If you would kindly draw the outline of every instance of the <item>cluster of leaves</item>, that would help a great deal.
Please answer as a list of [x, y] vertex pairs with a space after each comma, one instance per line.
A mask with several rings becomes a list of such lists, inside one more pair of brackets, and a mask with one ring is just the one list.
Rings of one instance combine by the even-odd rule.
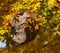
[[[16, 2], [12, 2], [12, 0], [10, 2], [12, 4], [8, 4], [9, 2], [5, 2], [7, 3], [5, 4], [10, 6], [9, 9], [8, 8], [6, 9], [9, 10], [9, 14], [7, 13], [9, 15], [7, 15], [4, 13], [6, 15], [2, 16], [1, 16], [0, 20], [1, 18], [0, 25], [1, 25], [0, 29], [1, 29], [3, 30], [0, 30], [0, 35], [1, 33], [0, 38], [2, 41], [4, 38], [3, 34], [6, 32], [9, 33], [8, 27], [10, 26], [5, 27], [4, 25], [8, 19], [9, 21], [17, 11], [21, 10], [21, 9], [25, 11], [30, 12], [38, 13], [38, 17], [37, 18], [33, 18], [32, 22], [31, 19], [27, 20], [31, 23], [36, 22], [35, 29], [37, 30], [38, 28], [39, 32], [39, 36], [37, 40], [37, 41], [35, 40], [34, 42], [37, 42], [35, 43], [36, 45], [35, 46], [32, 47], [35, 47], [37, 44], [38, 46], [39, 44], [39, 49], [38, 50], [41, 49], [43, 50], [39, 51], [38, 52], [38, 53], [41, 52], [43, 53], [48, 52], [49, 53], [56, 52], [57, 53], [56, 51], [57, 51], [57, 48], [59, 52], [58, 53], [59, 53], [60, 53], [59, 48], [60, 50], [59, 46], [60, 48], [60, 42], [59, 44], [60, 38], [60, 0], [17, 0]], [[0, 10], [2, 7], [2, 9], [6, 8], [4, 4], [3, 8], [2, 6], [0, 6]], [[5, 3], [3, 2], [0, 4], [2, 5]], [[33, 50], [37, 50], [37, 49], [33, 48]], [[6, 27], [6, 30], [3, 29], [5, 29]], [[35, 52], [36, 53], [37, 53], [37, 52], [38, 51]], [[9, 0], [5, 0], [7, 1]], [[32, 45], [31, 43], [30, 45]], [[27, 47], [26, 45], [25, 47]], [[29, 51], [27, 52], [29, 53]], [[33, 51], [31, 52], [33, 53]], [[45, 52], [42, 52], [43, 51]], [[38, 42], [38, 44], [37, 43]]]

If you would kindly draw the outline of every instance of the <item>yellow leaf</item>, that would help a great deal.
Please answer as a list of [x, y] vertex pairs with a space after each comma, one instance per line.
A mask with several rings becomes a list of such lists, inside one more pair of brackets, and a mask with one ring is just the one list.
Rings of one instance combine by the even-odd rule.
[[30, 1], [28, 0], [23, 0], [24, 3], [28, 3]]
[[48, 0], [49, 5], [50, 4], [54, 4], [55, 0]]
[[6, 32], [8, 32], [8, 30], [0, 30], [0, 34], [2, 34], [2, 35]]
[[40, 2], [39, 2], [35, 4], [36, 7], [40, 7]]
[[8, 20], [10, 20], [12, 17], [12, 15], [7, 15], [6, 18]]
[[42, 22], [41, 24], [40, 22], [39, 25], [43, 26]]
[[37, 18], [36, 21], [41, 21], [42, 19], [41, 18]]
[[30, 0], [31, 3], [35, 1], [36, 0]]
[[38, 24], [35, 26], [35, 30], [39, 29], [39, 25]]
[[39, 6], [40, 8], [40, 3], [39, 2], [34, 5], [34, 10], [33, 8], [34, 11], [38, 9]]

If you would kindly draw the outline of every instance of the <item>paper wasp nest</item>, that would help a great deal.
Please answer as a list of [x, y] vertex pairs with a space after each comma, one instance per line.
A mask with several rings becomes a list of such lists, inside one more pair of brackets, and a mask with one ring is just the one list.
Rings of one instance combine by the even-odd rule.
[[[29, 29], [29, 28], [24, 26], [26, 25], [26, 21], [29, 17], [30, 19], [30, 14], [27, 12], [23, 12], [25, 13], [18, 12], [16, 16], [18, 17], [17, 20], [14, 16], [11, 20], [12, 23], [10, 29], [11, 29], [11, 33], [13, 36], [13, 38], [12, 38], [14, 42], [19, 43], [17, 44], [21, 44], [29, 42], [33, 40], [35, 36], [34, 32], [32, 32], [30, 31], [34, 29]], [[35, 18], [37, 14], [35, 14], [31, 17], [34, 17], [35, 15]]]

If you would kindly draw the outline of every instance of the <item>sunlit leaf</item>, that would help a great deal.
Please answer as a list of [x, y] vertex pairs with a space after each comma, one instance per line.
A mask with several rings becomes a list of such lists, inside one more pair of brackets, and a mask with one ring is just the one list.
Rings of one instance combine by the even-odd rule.
[[2, 35], [6, 32], [8, 32], [8, 30], [0, 30], [0, 34], [2, 34]]
[[35, 26], [35, 30], [39, 29], [39, 25], [38, 24]]

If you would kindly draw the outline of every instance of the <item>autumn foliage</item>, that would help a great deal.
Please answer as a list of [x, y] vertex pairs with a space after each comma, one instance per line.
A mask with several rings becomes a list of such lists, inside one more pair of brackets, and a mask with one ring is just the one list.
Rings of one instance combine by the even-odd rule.
[[[8, 0], [4, 1], [6, 0], [1, 0], [0, 3], [0, 40], [4, 42], [4, 40], [7, 40], [6, 45], [7, 43], [6, 47], [1, 50], [0, 53], [10, 53], [8, 52], [13, 53], [18, 53], [16, 52], [21, 53], [60, 53], [60, 0], [9, 0], [11, 1]], [[38, 14], [36, 19], [36, 17], [33, 17], [31, 21], [31, 18], [27, 20], [26, 22], [29, 23], [34, 23], [35, 21], [35, 30], [38, 30], [38, 34], [36, 38], [31, 42], [25, 45], [19, 46], [21, 45], [17, 45], [17, 46], [15, 45], [11, 42], [11, 38], [9, 37], [12, 37], [10, 33], [9, 26], [10, 26], [9, 22], [10, 24], [10, 18], [11, 20], [13, 16], [14, 17], [17, 12], [20, 11], [21, 11], [21, 10], [29, 12], [31, 12], [30, 16], [31, 15], [32, 17], [33, 13], [37, 13]], [[32, 26], [28, 25], [26, 26], [30, 27]]]

